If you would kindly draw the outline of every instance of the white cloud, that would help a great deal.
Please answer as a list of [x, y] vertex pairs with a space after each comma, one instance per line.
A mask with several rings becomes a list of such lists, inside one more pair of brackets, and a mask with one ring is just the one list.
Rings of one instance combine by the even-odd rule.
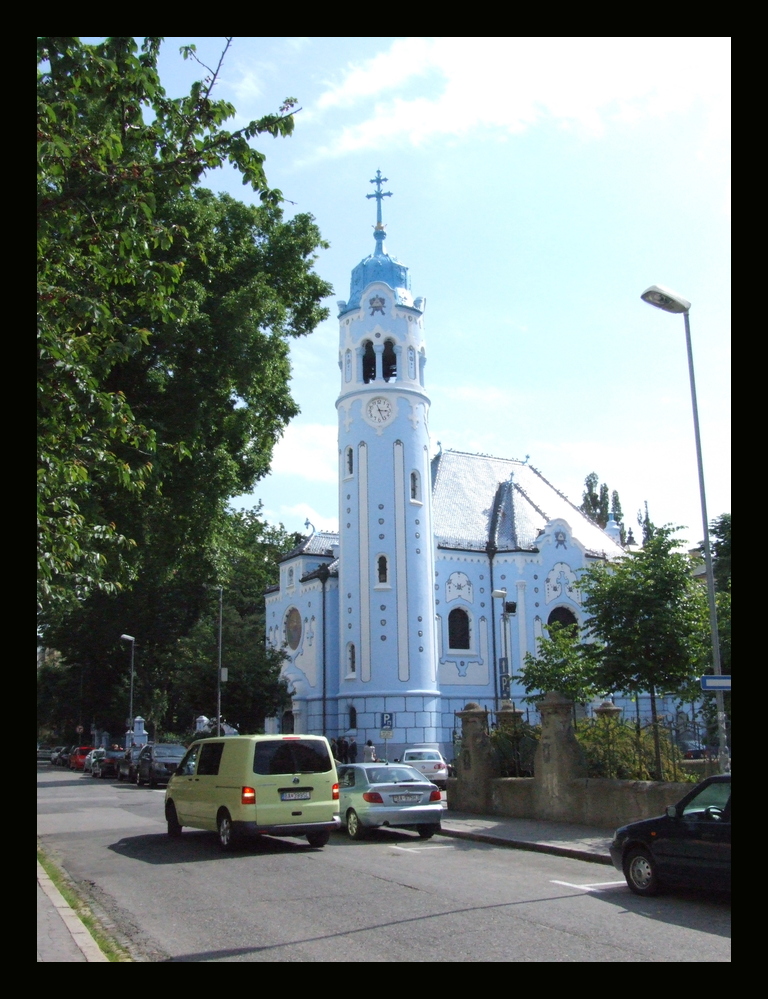
[[299, 503], [291, 506], [281, 506], [279, 512], [279, 520], [291, 523], [301, 520], [302, 526], [307, 519], [316, 531], [327, 531], [338, 532], [338, 517], [329, 517], [319, 512], [308, 503]]
[[412, 38], [396, 40], [387, 51], [347, 70], [342, 80], [319, 97], [317, 111], [362, 105], [363, 120], [345, 126], [323, 152], [327, 156], [381, 145], [382, 140], [401, 137], [415, 146], [434, 136], [462, 136], [481, 127], [505, 134], [518, 133], [544, 119], [589, 135], [600, 135], [612, 121], [627, 120], [685, 110], [699, 97], [708, 102], [728, 94], [730, 40], [721, 38]]
[[338, 474], [337, 447], [337, 437], [338, 429], [336, 425], [313, 424], [303, 424], [294, 421], [288, 427], [283, 437], [274, 449], [271, 469], [272, 475], [291, 475], [318, 482], [336, 482]]

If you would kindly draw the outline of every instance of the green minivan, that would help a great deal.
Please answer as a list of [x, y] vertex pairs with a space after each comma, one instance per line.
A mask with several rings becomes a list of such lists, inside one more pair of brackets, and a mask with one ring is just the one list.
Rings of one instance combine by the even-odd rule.
[[192, 744], [168, 783], [165, 798], [165, 812], [169, 837], [178, 837], [186, 826], [217, 832], [221, 849], [230, 851], [246, 836], [259, 834], [305, 836], [312, 847], [322, 847], [328, 842], [331, 830], [340, 829], [338, 776], [328, 741], [325, 737], [312, 735], [243, 735], [203, 739]]

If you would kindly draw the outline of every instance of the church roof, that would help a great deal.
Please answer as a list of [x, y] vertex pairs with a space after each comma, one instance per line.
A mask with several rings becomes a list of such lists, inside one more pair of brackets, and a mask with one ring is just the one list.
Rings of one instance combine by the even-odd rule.
[[385, 231], [377, 228], [374, 233], [376, 244], [374, 253], [364, 258], [352, 271], [349, 300], [342, 312], [360, 307], [362, 294], [369, 285], [377, 281], [385, 283], [394, 291], [396, 304], [414, 307], [407, 267], [388, 254], [384, 245]]
[[279, 559], [280, 563], [301, 555], [313, 555], [334, 556], [338, 554], [332, 550], [332, 546], [339, 546], [339, 533], [323, 531], [313, 533], [307, 537], [302, 539], [296, 547]]
[[500, 551], [535, 551], [537, 537], [551, 519], [562, 518], [567, 522], [574, 536], [591, 555], [614, 558], [624, 554], [623, 549], [531, 466], [521, 461], [455, 451], [442, 451], [433, 461], [433, 510], [435, 541], [439, 547], [483, 551], [490, 541]]

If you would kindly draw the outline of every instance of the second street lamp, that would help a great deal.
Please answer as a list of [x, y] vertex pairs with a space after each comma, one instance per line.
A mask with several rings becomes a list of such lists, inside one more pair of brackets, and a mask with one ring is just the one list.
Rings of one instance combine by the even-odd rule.
[[[660, 285], [652, 285], [641, 294], [642, 300], [666, 312], [683, 315], [684, 319], [694, 425], [704, 542], [705, 563], [712, 649], [713, 672], [717, 676], [722, 674], [720, 653], [714, 577], [711, 552], [700, 433], [689, 318], [691, 303], [672, 290]], [[721, 769], [727, 772], [731, 769], [727, 741], [723, 690], [715, 690], [717, 712], [718, 752]]]
[[[124, 634], [120, 636], [121, 640], [126, 641], [131, 643], [130, 678], [130, 689], [129, 712], [128, 735], [132, 736], [134, 723], [133, 710], [134, 680], [134, 663], [135, 637]], [[131, 748], [126, 745], [126, 749]]]

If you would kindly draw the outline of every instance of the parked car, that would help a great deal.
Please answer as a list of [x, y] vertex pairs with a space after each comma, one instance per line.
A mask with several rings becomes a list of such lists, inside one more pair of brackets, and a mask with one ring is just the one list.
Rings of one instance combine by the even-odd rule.
[[93, 777], [102, 779], [110, 776], [117, 777], [119, 764], [124, 756], [124, 750], [105, 749], [100, 756], [93, 761], [91, 771]]
[[140, 786], [147, 782], [152, 789], [159, 783], [167, 783], [186, 753], [186, 747], [179, 744], [160, 744], [144, 746], [139, 756], [136, 765], [136, 784]]
[[57, 765], [59, 754], [67, 747], [57, 746], [52, 749], [49, 761], [51, 765]]
[[428, 780], [414, 767], [403, 764], [388, 764], [379, 762], [342, 766], [339, 771], [340, 814], [350, 839], [362, 839], [368, 829], [383, 826], [415, 829], [421, 838], [427, 839], [440, 831], [442, 814], [441, 793], [434, 783]]
[[106, 751], [100, 747], [99, 748], [95, 748], [90, 751], [85, 758], [83, 766], [83, 773], [93, 774], [92, 773], [94, 762], [102, 756]]
[[322, 736], [302, 735], [214, 737], [193, 743], [173, 775], [166, 790], [165, 809], [169, 837], [179, 837], [185, 825], [217, 832], [221, 849], [230, 850], [247, 835], [305, 836], [310, 846], [321, 849], [328, 841], [331, 831], [340, 828], [338, 776], [328, 740]]
[[74, 746], [66, 746], [61, 751], [56, 762], [60, 766], [69, 769], [71, 753], [78, 747]]
[[663, 816], [635, 822], [618, 829], [610, 846], [610, 853], [614, 866], [624, 873], [629, 888], [638, 895], [649, 896], [670, 885], [731, 890], [731, 774], [709, 777], [696, 786], [675, 805], [669, 806]]
[[439, 751], [433, 749], [411, 748], [404, 751], [402, 759], [394, 762], [400, 762], [416, 769], [431, 782], [444, 790], [447, 786], [447, 781], [450, 772], [449, 767]]
[[53, 747], [46, 745], [37, 745], [37, 762], [50, 762], [50, 759]]
[[136, 781], [136, 766], [143, 746], [134, 746], [125, 751], [119, 762], [117, 778], [119, 782], [126, 780], [131, 783]]
[[94, 747], [88, 746], [77, 746], [72, 749], [69, 758], [69, 768], [72, 770], [78, 770], [83, 771], [86, 758]]

